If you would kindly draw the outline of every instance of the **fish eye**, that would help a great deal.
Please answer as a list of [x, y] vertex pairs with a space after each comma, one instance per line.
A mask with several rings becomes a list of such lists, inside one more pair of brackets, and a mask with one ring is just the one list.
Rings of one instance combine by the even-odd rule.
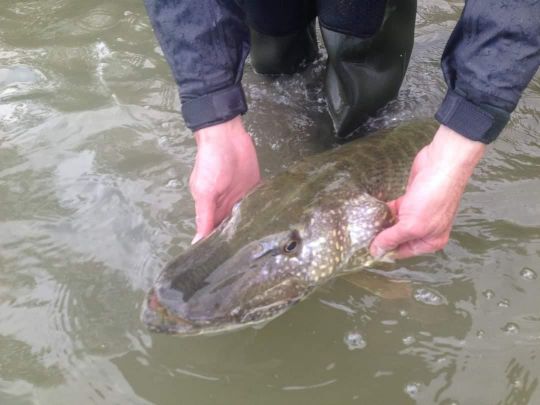
[[285, 245], [283, 249], [285, 253], [293, 253], [297, 248], [299, 243], [295, 240], [289, 240]]

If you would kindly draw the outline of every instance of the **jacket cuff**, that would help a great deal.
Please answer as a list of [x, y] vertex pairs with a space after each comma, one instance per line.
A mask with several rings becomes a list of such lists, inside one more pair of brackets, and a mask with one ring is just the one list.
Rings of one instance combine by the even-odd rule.
[[241, 84], [236, 84], [226, 88], [197, 98], [183, 101], [182, 106], [182, 112], [186, 126], [193, 131], [225, 122], [239, 115], [247, 113], [247, 105]]
[[501, 109], [489, 105], [483, 104], [478, 105], [470, 101], [458, 90], [448, 90], [444, 99], [435, 116], [439, 122], [471, 140], [478, 141], [487, 144], [495, 140], [506, 125], [510, 117], [509, 113]]

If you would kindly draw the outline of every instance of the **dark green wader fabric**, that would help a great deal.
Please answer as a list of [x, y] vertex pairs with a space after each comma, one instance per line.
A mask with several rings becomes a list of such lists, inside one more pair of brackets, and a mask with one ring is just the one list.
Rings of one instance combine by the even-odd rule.
[[[325, 87], [328, 109], [333, 121], [337, 136], [343, 137], [357, 129], [367, 118], [396, 97], [406, 71], [413, 45], [416, 8], [416, 0], [387, 0], [383, 18], [379, 28], [370, 36], [358, 36], [343, 32], [340, 27], [326, 24], [324, 18], [320, 18], [322, 36], [328, 55]], [[251, 60], [255, 71], [262, 74], [290, 74], [298, 71], [317, 56], [317, 46], [314, 30], [314, 24], [312, 20], [301, 29], [294, 32], [277, 35], [262, 33], [257, 29], [257, 25], [251, 24]]]
[[250, 53], [252, 65], [257, 73], [270, 75], [289, 74], [297, 72], [319, 57], [315, 26], [315, 18], [317, 14], [316, 0], [237, 0], [245, 12], [247, 21], [250, 28], [251, 49]]
[[280, 36], [272, 36], [263, 34], [250, 28], [251, 46], [251, 62], [255, 71], [260, 74], [270, 75], [291, 74], [298, 72], [304, 68], [318, 57], [318, 50], [315, 27], [315, 23], [311, 21], [306, 28], [292, 34]]

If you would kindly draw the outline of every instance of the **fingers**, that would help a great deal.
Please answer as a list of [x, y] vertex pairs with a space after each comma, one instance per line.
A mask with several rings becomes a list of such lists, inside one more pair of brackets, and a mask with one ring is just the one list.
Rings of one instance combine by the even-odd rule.
[[405, 243], [400, 245], [393, 253], [394, 257], [397, 259], [403, 259], [416, 256], [423, 254], [431, 253], [435, 252], [444, 248], [448, 242], [450, 236], [443, 236], [439, 237], [426, 240], [422, 239], [411, 241]]
[[423, 254], [430, 253], [443, 249], [449, 241], [449, 232], [438, 235], [425, 234], [425, 229], [418, 225], [404, 223], [399, 221], [397, 224], [381, 232], [373, 241], [370, 248], [370, 252], [373, 257], [378, 258], [389, 252], [393, 252], [393, 258], [398, 259], [403, 259]]
[[[398, 224], [384, 230], [376, 236], [372, 243], [370, 248], [372, 257], [379, 258], [392, 249], [388, 247], [394, 246], [397, 242], [398, 237], [393, 231], [387, 232], [394, 229]], [[399, 209], [402, 197], [398, 198], [398, 199], [387, 202], [387, 205], [391, 213], [393, 218], [398, 218]]]
[[211, 233], [215, 226], [215, 222], [216, 206], [215, 199], [212, 197], [214, 196], [206, 195], [195, 197], [196, 223], [197, 232], [191, 244], [193, 244], [202, 239]]
[[202, 239], [203, 239], [203, 237], [197, 233], [192, 240], [191, 244], [193, 245], [195, 244]]
[[379, 233], [373, 241], [370, 248], [371, 255], [376, 258], [382, 257], [386, 253], [395, 250], [401, 245], [418, 237], [414, 228], [403, 221], [399, 221], [395, 225], [388, 228]]

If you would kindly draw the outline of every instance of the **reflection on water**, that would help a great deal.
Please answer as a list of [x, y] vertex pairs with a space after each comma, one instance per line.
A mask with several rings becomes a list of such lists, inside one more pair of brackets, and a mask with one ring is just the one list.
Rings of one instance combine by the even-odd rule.
[[[385, 298], [339, 279], [261, 330], [247, 330], [223, 336], [181, 339], [148, 334], [138, 319], [143, 292], [163, 264], [188, 246], [194, 231], [192, 202], [186, 187], [195, 151], [191, 135], [181, 122], [176, 88], [153, 35], [142, 5], [133, 1], [6, 0], [0, 10], [0, 404], [117, 403], [121, 404], [384, 403], [460, 404], [479, 403], [522, 404], [539, 402], [540, 294], [538, 277], [540, 258], [540, 182], [537, 169], [540, 163], [540, 77], [534, 78], [504, 134], [479, 167], [465, 197], [450, 244], [444, 253], [407, 261], [390, 268], [393, 277], [409, 280], [412, 294]], [[245, 86], [251, 109], [245, 120], [255, 138], [265, 176], [274, 173], [297, 159], [334, 145], [321, 89], [322, 59], [304, 74], [270, 81], [246, 71]], [[461, 7], [451, 0], [423, 0], [419, 4], [417, 40], [409, 72], [399, 97], [365, 126], [364, 132], [432, 114], [445, 91], [437, 60]]]

